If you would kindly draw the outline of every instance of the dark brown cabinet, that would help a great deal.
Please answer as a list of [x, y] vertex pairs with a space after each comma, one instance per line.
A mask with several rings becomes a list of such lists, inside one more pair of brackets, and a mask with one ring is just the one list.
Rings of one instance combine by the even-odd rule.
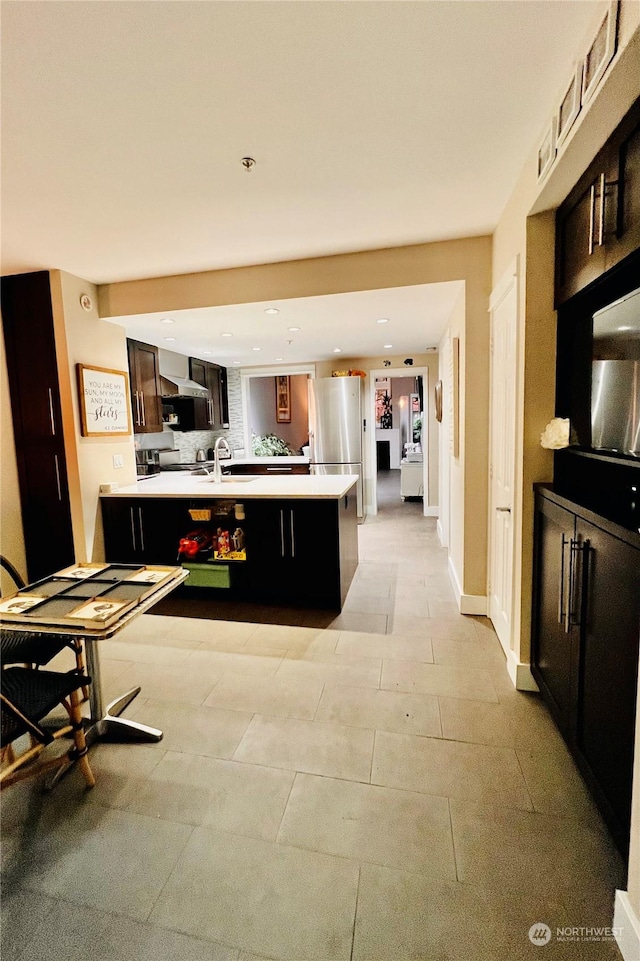
[[168, 499], [137, 498], [105, 498], [101, 500], [105, 543], [105, 557], [109, 562], [160, 564], [174, 565], [178, 562], [178, 542], [189, 530], [190, 521], [185, 502]]
[[202, 429], [212, 429], [229, 427], [227, 381], [227, 373], [225, 368], [219, 365], [194, 358], [189, 358], [189, 371], [191, 379], [209, 390], [211, 398], [207, 400], [200, 419], [205, 423], [198, 423], [198, 427]]
[[163, 430], [162, 419], [161, 388], [157, 347], [127, 338], [128, 357], [134, 433], [158, 432]]
[[75, 563], [70, 502], [49, 272], [38, 272], [2, 277], [1, 299], [20, 493], [28, 575], [30, 582]]
[[248, 500], [245, 506], [247, 512], [249, 583], [252, 596], [262, 601], [286, 603], [340, 610], [357, 566], [357, 533], [356, 494], [346, 496], [339, 500], [296, 500]]
[[640, 642], [640, 537], [541, 487], [536, 494], [532, 673], [609, 826], [621, 853], [626, 856], [629, 841], [635, 723]]
[[640, 101], [637, 101], [558, 210], [556, 220], [556, 306], [563, 303], [620, 262], [640, 246]]
[[224, 473], [240, 475], [247, 474], [254, 474], [266, 476], [279, 476], [309, 474], [309, 465], [305, 463], [286, 464], [281, 462], [276, 464], [258, 463], [239, 463], [233, 462], [227, 465], [223, 460], [222, 465]]

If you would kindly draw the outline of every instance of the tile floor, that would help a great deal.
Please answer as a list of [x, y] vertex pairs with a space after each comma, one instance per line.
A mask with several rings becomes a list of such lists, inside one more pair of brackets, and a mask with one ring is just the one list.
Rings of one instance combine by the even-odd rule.
[[[514, 692], [506, 674], [502, 652], [488, 619], [457, 616], [433, 519], [422, 516], [420, 503], [402, 502], [390, 492], [378, 515], [360, 527], [361, 563], [344, 611], [326, 627], [145, 615], [101, 649], [106, 694], [114, 696], [137, 682], [144, 689], [127, 714], [163, 728], [165, 737], [159, 744], [98, 744], [90, 752], [97, 785], [87, 793], [76, 770], [48, 795], [29, 782], [6, 791], [2, 800], [2, 961], [256, 961], [261, 958], [301, 961], [511, 961], [546, 958], [604, 961], [621, 958], [612, 941], [558, 940], [557, 929], [612, 924], [614, 888], [626, 888], [625, 869], [539, 696]], [[553, 939], [543, 948], [532, 944], [527, 933], [536, 922], [549, 924]]]

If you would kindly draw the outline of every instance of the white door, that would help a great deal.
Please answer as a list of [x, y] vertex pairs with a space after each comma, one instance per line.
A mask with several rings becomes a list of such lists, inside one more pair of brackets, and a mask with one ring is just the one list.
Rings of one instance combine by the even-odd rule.
[[495, 289], [490, 299], [491, 333], [490, 482], [489, 523], [489, 615], [506, 655], [510, 654], [512, 639], [512, 595], [513, 591], [514, 507], [513, 489], [514, 479], [516, 416], [516, 388], [518, 293], [517, 264]]

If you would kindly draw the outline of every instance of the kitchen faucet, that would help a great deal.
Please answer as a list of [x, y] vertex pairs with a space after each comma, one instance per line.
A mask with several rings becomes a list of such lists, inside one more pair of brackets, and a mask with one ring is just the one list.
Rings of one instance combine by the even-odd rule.
[[222, 472], [220, 462], [220, 448], [224, 449], [229, 457], [232, 455], [228, 443], [224, 437], [221, 436], [216, 439], [214, 447], [214, 455], [213, 478], [213, 483], [221, 483], [222, 477]]

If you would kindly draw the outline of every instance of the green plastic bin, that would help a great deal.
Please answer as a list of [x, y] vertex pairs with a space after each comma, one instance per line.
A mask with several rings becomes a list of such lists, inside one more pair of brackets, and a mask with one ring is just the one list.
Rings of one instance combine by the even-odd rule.
[[184, 583], [188, 587], [201, 587], [220, 588], [227, 589], [231, 587], [230, 569], [228, 564], [215, 564], [191, 562], [183, 562], [182, 566], [191, 573]]

